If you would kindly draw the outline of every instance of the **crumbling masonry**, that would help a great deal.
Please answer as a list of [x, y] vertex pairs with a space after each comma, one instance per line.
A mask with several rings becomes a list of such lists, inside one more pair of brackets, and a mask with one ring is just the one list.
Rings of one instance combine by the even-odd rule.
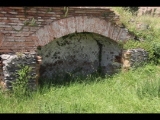
[[[117, 23], [119, 20], [119, 16], [114, 13], [109, 7], [0, 7], [0, 59], [0, 81], [1, 85], [5, 88], [10, 88], [12, 84], [9, 84], [17, 78], [14, 75], [18, 69], [17, 66], [23, 64], [32, 67], [32, 71], [31, 75], [36, 76], [35, 79], [29, 80], [29, 86], [34, 87], [38, 84], [38, 77], [47, 77], [51, 79], [57, 75], [62, 76], [66, 73], [71, 73], [76, 75], [83, 74], [85, 75], [93, 73], [97, 71], [97, 69], [101, 68], [101, 72], [105, 74], [112, 74], [123, 68], [127, 69], [135, 63], [137, 62], [139, 63], [143, 61], [147, 60], [147, 54], [143, 49], [136, 50], [132, 50], [126, 53], [119, 45], [119, 43], [122, 43], [131, 38], [131, 36], [126, 28], [122, 28]], [[130, 60], [127, 55], [131, 56]]]

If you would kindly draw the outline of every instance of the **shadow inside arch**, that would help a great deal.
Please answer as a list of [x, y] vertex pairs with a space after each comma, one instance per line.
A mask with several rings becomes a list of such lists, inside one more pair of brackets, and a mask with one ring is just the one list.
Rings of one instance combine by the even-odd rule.
[[[107, 79], [105, 78], [109, 78], [113, 77], [113, 73], [112, 75], [104, 74], [96, 72], [95, 73], [89, 74], [85, 76], [81, 75], [76, 75], [78, 76], [71, 75], [68, 73], [67, 72], [63, 78], [58, 76], [53, 79], [49, 79], [43, 78], [41, 77], [39, 80], [39, 88], [41, 89], [45, 88], [50, 89], [52, 87], [58, 87], [67, 86], [65, 87], [75, 84], [90, 84], [98, 82], [102, 82], [103, 81]], [[114, 74], [116, 74], [115, 72]]]
[[[95, 33], [85, 32], [81, 32], [83, 33], [73, 33], [52, 41], [46, 45], [42, 47], [42, 50], [39, 50], [39, 53], [42, 57], [46, 64], [42, 64], [40, 70], [40, 74], [39, 85], [40, 89], [53, 87], [69, 86], [73, 84], [92, 84], [92, 83], [101, 81], [106, 80], [106, 78], [113, 76], [112, 72], [116, 71], [114, 62], [118, 62], [119, 64], [119, 58], [118, 58], [121, 52], [121, 46], [115, 41], [109, 38], [99, 34]], [[93, 71], [91, 68], [87, 63], [91, 61], [92, 60], [88, 59], [92, 55], [95, 60], [90, 64], [95, 68]], [[88, 57], [87, 57], [82, 60], [78, 57], [76, 56], [82, 56], [84, 55], [88, 55]], [[66, 64], [67, 68], [73, 67], [73, 69], [69, 70], [64, 69]], [[64, 53], [60, 55], [61, 51], [61, 47], [64, 52], [61, 53]], [[78, 53], [72, 51], [82, 51], [82, 52]], [[84, 42], [88, 39], [89, 43]], [[49, 63], [47, 63], [48, 58], [49, 59], [50, 59]], [[84, 68], [83, 66], [88, 67], [88, 69]], [[82, 75], [79, 74], [84, 73], [85, 75], [86, 76]], [[57, 54], [57, 53], [59, 53], [59, 59]], [[53, 57], [51, 57], [55, 55], [56, 54], [57, 56]], [[81, 49], [83, 45], [83, 51]], [[88, 52], [84, 52], [85, 49]], [[69, 59], [63, 59], [64, 57]], [[61, 75], [63, 72], [63, 78]], [[74, 64], [75, 62], [74, 61], [76, 60], [76, 64]], [[75, 55], [75, 58], [72, 57]], [[95, 66], [93, 63], [96, 63]], [[92, 71], [91, 72], [88, 70], [92, 70]], [[78, 65], [77, 63], [78, 61], [79, 63]], [[62, 62], [59, 61], [62, 60]], [[74, 41], [73, 43], [71, 42]], [[81, 46], [79, 47], [76, 46]], [[60, 72], [57, 71], [59, 70]]]

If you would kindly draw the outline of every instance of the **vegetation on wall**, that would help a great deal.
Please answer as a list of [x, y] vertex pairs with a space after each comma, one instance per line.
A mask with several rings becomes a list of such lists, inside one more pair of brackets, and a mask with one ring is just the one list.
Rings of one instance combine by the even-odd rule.
[[29, 20], [25, 20], [23, 24], [24, 24], [20, 29], [16, 29], [11, 25], [10, 25], [12, 28], [14, 30], [20, 32], [18, 31], [24, 30], [22, 29], [26, 26], [33, 26], [31, 27], [36, 26], [37, 26], [36, 20], [33, 18]]
[[[24, 30], [22, 29], [26, 26], [31, 26], [32, 27], [37, 26], [39, 25], [35, 22], [38, 21], [36, 19], [38, 16], [38, 10], [36, 7], [36, 12], [35, 16], [37, 17], [32, 17], [31, 19], [27, 20], [26, 20], [22, 23], [24, 24], [20, 29], [16, 29], [11, 25], [10, 25], [13, 30], [18, 32]], [[27, 6], [23, 7], [24, 13], [25, 18], [27, 18], [28, 12], [27, 14], [27, 10], [29, 10], [33, 7], [25, 7]], [[67, 17], [69, 9], [69, 7], [65, 7], [63, 8], [64, 16], [62, 17]], [[50, 8], [47, 8], [45, 14], [49, 13], [47, 12], [52, 12], [53, 11], [52, 7], [48, 7]]]
[[136, 14], [133, 14], [133, 10], [131, 13], [131, 10], [129, 8], [119, 7], [114, 7], [111, 9], [115, 10], [116, 13], [120, 15], [120, 20], [125, 26], [125, 27], [129, 29], [129, 32], [133, 34], [134, 38], [126, 42], [123, 47], [125, 48], [123, 49], [141, 48], [145, 49], [149, 54], [149, 58], [150, 62], [152, 62], [156, 64], [159, 64], [160, 62], [160, 41], [159, 35], [160, 37], [160, 21], [159, 17], [156, 16], [152, 17], [150, 15], [136, 16]]
[[135, 7], [123, 7], [124, 10], [128, 10], [129, 11], [133, 14], [137, 14], [137, 12], [139, 8], [138, 6], [133, 6]]
[[64, 17], [67, 17], [68, 13], [68, 9], [70, 9], [68, 7], [64, 7]]
[[18, 76], [16, 80], [17, 81], [13, 81], [12, 84], [13, 95], [20, 98], [24, 96], [28, 96], [30, 94], [30, 90], [28, 86], [28, 83], [30, 79], [34, 79], [34, 77], [30, 75], [32, 69], [31, 68], [31, 67], [23, 65], [19, 65], [19, 69], [15, 75]]
[[15, 96], [9, 96], [5, 95], [0, 91], [0, 113], [160, 113], [160, 82], [160, 77], [159, 70], [160, 72], [160, 67], [153, 65], [148, 65], [139, 68], [134, 71], [130, 70], [127, 74], [122, 72], [112, 77], [107, 76], [105, 78], [89, 76], [85, 79], [81, 79], [77, 78], [76, 82], [72, 82], [65, 85], [50, 84], [44, 84], [42, 88], [40, 88], [29, 97], [21, 96], [20, 98]]

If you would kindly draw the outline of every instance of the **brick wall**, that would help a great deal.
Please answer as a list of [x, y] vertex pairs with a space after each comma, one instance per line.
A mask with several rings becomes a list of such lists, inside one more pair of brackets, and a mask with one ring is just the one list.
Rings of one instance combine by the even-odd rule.
[[[0, 65], [0, 86], [9, 88], [12, 86], [8, 83], [16, 78], [12, 77], [12, 72], [16, 72], [17, 68], [14, 64], [23, 64], [28, 65], [35, 69], [32, 71], [39, 77], [39, 70], [40, 66], [37, 61], [41, 62], [40, 57], [36, 58], [36, 54], [35, 56], [28, 59], [23, 59], [16, 63], [17, 56], [15, 52], [20, 52], [26, 57], [25, 51], [29, 51], [31, 53], [35, 51], [39, 45], [45, 48], [46, 44], [50, 46], [51, 41], [58, 38], [62, 38], [66, 35], [74, 33], [86, 33], [84, 32], [95, 33], [101, 35], [107, 39], [102, 42], [104, 46], [101, 52], [103, 52], [102, 62], [101, 66], [102, 66], [105, 73], [112, 73], [112, 68], [121, 66], [121, 63], [119, 64], [121, 58], [120, 54], [120, 50], [117, 45], [107, 45], [109, 44], [115, 41], [118, 42], [127, 40], [131, 37], [126, 28], [121, 28], [117, 22], [119, 21], [119, 17], [108, 7], [55, 7], [0, 7], [0, 53], [2, 54], [0, 58], [2, 58]], [[71, 57], [75, 55], [79, 63], [84, 62], [84, 64], [89, 64], [94, 61], [88, 61], [93, 57], [98, 56], [98, 54], [94, 55], [99, 49], [97, 44], [100, 44], [101, 39], [98, 37], [93, 41], [90, 38], [91, 43], [87, 43], [88, 47], [82, 49], [87, 50], [83, 52], [82, 56], [87, 55], [85, 59], [86, 61], [81, 60], [81, 47], [85, 47], [87, 40], [83, 37], [76, 44], [72, 44], [65, 49], [62, 49], [66, 47], [61, 47], [60, 51], [61, 53], [61, 57], [64, 57], [62, 53], [66, 52], [68, 47], [73, 47], [77, 48], [73, 50], [68, 50], [70, 52], [75, 52], [74, 50], [80, 50], [76, 53], [66, 57]], [[55, 49], [53, 50], [52, 47], [49, 47], [50, 50], [45, 52], [42, 56], [48, 55], [51, 50], [56, 51]], [[115, 57], [118, 61], [118, 64], [111, 65]], [[92, 54], [90, 53], [93, 47], [97, 48], [95, 49]], [[37, 80], [35, 79], [31, 82], [35, 85]], [[47, 61], [47, 57], [43, 57], [44, 62]], [[4, 57], [5, 55], [10, 57], [12, 60]], [[112, 42], [107, 43], [109, 38]], [[98, 38], [99, 43], [95, 44]], [[49, 56], [51, 61], [53, 56]], [[80, 45], [79, 48], [75, 46]], [[49, 67], [45, 72], [50, 69]], [[59, 41], [63, 43], [65, 41]], [[71, 67], [76, 67], [75, 65]], [[59, 46], [56, 48], [59, 49]], [[6, 66], [9, 64], [9, 67]], [[89, 67], [84, 69], [91, 68]], [[92, 43], [94, 44], [92, 47]], [[80, 43], [83, 42], [83, 44]], [[34, 62], [34, 64], [31, 63]], [[83, 66], [83, 64], [80, 65]]]
[[38, 46], [38, 45], [43, 46], [47, 44], [53, 40], [69, 34], [76, 33], [81, 33], [85, 32], [96, 33], [102, 35], [111, 39], [116, 42], [128, 40], [130, 36], [126, 28], [121, 28], [110, 22], [100, 18], [96, 17], [80, 16], [75, 16], [77, 17], [72, 17], [58, 20], [54, 22], [49, 25], [46, 25], [45, 27], [38, 30], [33, 34], [32, 33], [32, 37], [34, 37], [35, 41], [35, 45]]
[[160, 16], [160, 7], [139, 7], [138, 12], [138, 16], [148, 14], [155, 16]]
[[[40, 37], [42, 36], [38, 35], [37, 37], [37, 34], [44, 31], [44, 33], [50, 29], [46, 30], [47, 26], [54, 25], [52, 24], [59, 26], [63, 26], [63, 19], [67, 18], [71, 18], [70, 21], [73, 17], [80, 16], [88, 16], [88, 20], [90, 17], [97, 18], [99, 19], [94, 22], [91, 23], [96, 24], [97, 24], [98, 27], [99, 23], [106, 26], [111, 23], [114, 24], [111, 26], [117, 26], [115, 27], [110, 27], [108, 32], [112, 35], [107, 37], [111, 37], [114, 32], [119, 33], [123, 36], [123, 40], [128, 38], [128, 33], [126, 33], [125, 29], [120, 29], [116, 24], [119, 19], [119, 15], [118, 17], [109, 7], [69, 7], [68, 9], [65, 7], [0, 7], [0, 52], [9, 51], [23, 51], [27, 50], [29, 51], [33, 51], [35, 50], [37, 46], [36, 41], [41, 41]], [[81, 28], [80, 23], [87, 19], [80, 19], [84, 17], [81, 17], [78, 21], [77, 26], [78, 24]], [[53, 36], [57, 36], [57, 32], [56, 35], [52, 35], [55, 33], [51, 33], [50, 36], [53, 37]], [[93, 27], [89, 28], [92, 30], [98, 30]], [[103, 31], [104, 27], [101, 27], [100, 31]], [[55, 28], [49, 27], [53, 29], [50, 31], [54, 31]], [[76, 32], [75, 28], [72, 32]], [[43, 34], [44, 37], [47, 34]], [[64, 25], [68, 25], [70, 24], [66, 24]], [[51, 38], [49, 39], [53, 39], [55, 38]], [[53, 22], [58, 21], [55, 23]]]

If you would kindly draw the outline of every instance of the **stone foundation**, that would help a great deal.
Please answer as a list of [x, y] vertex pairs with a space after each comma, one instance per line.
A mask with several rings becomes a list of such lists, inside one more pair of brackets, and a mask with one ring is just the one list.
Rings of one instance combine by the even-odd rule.
[[124, 71], [128, 71], [131, 67], [133, 67], [131, 68], [140, 66], [144, 63], [147, 62], [148, 58], [148, 53], [143, 49], [130, 49], [128, 50], [123, 50], [122, 57], [122, 64], [123, 62], [122, 69]]
[[[35, 76], [35, 78], [29, 80], [28, 85], [31, 89], [35, 89], [38, 84], [38, 80], [39, 76], [43, 76], [44, 75], [46, 77], [51, 74], [58, 75], [65, 75], [64, 73], [60, 71], [60, 70], [68, 72], [73, 72], [73, 74], [81, 73], [84, 74], [89, 74], [94, 72], [98, 70], [98, 66], [101, 65], [102, 71], [105, 74], [112, 74], [116, 72], [117, 68], [120, 69], [121, 67], [123, 71], [127, 71], [132, 67], [137, 67], [141, 65], [148, 60], [148, 54], [145, 50], [141, 49], [137, 49], [123, 50], [120, 57], [119, 54], [115, 54], [117, 51], [112, 52], [110, 55], [112, 56], [114, 55], [114, 60], [111, 56], [110, 58], [112, 58], [112, 60], [107, 59], [107, 55], [109, 58], [109, 53], [108, 55], [107, 52], [107, 48], [102, 48], [101, 53], [102, 51], [102, 55], [100, 60], [98, 57], [98, 52], [92, 55], [90, 52], [92, 51], [85, 52], [84, 55], [91, 55], [87, 57], [85, 57], [86, 59], [81, 60], [82, 56], [81, 55], [79, 56], [77, 51], [75, 54], [72, 54], [72, 58], [75, 55], [75, 57], [78, 61], [74, 63], [75, 59], [69, 58], [70, 56], [67, 57], [65, 52], [60, 57], [59, 55], [60, 58], [55, 59], [55, 63], [52, 64], [54, 65], [49, 64], [49, 59], [52, 63], [53, 62], [52, 57], [52, 55], [50, 55], [50, 59], [44, 56], [43, 61], [42, 63], [42, 61], [40, 56], [39, 55], [38, 57], [36, 53], [23, 52], [25, 53], [12, 53], [4, 54], [0, 55], [0, 84], [1, 88], [5, 89], [9, 89], [13, 88], [11, 82], [16, 80], [17, 76], [18, 77], [16, 73], [19, 69], [18, 65], [27, 65], [31, 67], [32, 71], [30, 72], [30, 76]], [[57, 60], [64, 57], [65, 55], [66, 57], [69, 61], [60, 62]], [[94, 48], [95, 52], [97, 47], [97, 51], [99, 51], [98, 46], [98, 44], [96, 48], [96, 41], [91, 43], [95, 44]], [[43, 69], [44, 73], [39, 74], [39, 72], [42, 68]], [[82, 49], [89, 50], [90, 50], [90, 46], [87, 46], [87, 49], [84, 48]], [[49, 51], [54, 54], [53, 55], [59, 51]], [[48, 69], [44, 69], [44, 65], [45, 65], [47, 64], [49, 65], [45, 67]], [[95, 61], [97, 60], [97, 63], [90, 60], [94, 60], [95, 57]], [[76, 69], [77, 67], [81, 67], [83, 69]], [[47, 50], [45, 55], [49, 55]], [[101, 63], [99, 65], [99, 59]], [[116, 49], [114, 48], [113, 48], [109, 50]], [[67, 66], [66, 67], [67, 64], [71, 64]], [[40, 70], [40, 66], [41, 64], [41, 68]], [[77, 70], [78, 72], [74, 71]], [[57, 57], [59, 56], [54, 56]], [[107, 63], [109, 64], [104, 64]]]
[[22, 65], [31, 67], [31, 72], [28, 74], [33, 78], [28, 81], [28, 87], [32, 88], [30, 89], [35, 89], [38, 83], [39, 67], [40, 66], [39, 61], [40, 61], [38, 57], [37, 59], [37, 55], [34, 51], [34, 53], [25, 52], [23, 53], [12, 53], [4, 54], [0, 55], [1, 59], [0, 78], [1, 87], [5, 89], [5, 88], [10, 89], [12, 88], [12, 83], [10, 83], [14, 81], [20, 76], [17, 73], [18, 70], [20, 70], [20, 67], [18, 66]]

